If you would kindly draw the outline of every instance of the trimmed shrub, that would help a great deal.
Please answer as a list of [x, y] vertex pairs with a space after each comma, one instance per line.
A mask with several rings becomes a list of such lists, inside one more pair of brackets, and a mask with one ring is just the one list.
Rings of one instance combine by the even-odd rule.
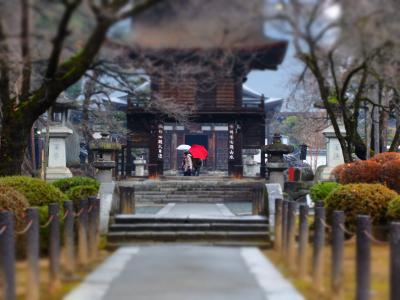
[[76, 208], [79, 200], [85, 199], [89, 197], [90, 196], [97, 196], [98, 188], [92, 185], [84, 185], [80, 186], [76, 186], [69, 189], [66, 193], [66, 194], [69, 199], [74, 201], [74, 204]]
[[17, 190], [23, 194], [26, 198], [31, 206], [41, 206], [46, 205], [50, 203], [61, 203], [67, 199], [65, 194], [63, 193], [57, 188], [41, 179], [34, 178], [22, 176], [11, 176], [7, 177], [0, 177], [0, 185], [6, 185], [11, 187]]
[[340, 186], [325, 199], [325, 205], [327, 209], [327, 218], [330, 222], [333, 210], [343, 210], [346, 216], [346, 226], [354, 232], [356, 223], [356, 216], [362, 214], [370, 216], [373, 224], [384, 224], [386, 221], [386, 214], [388, 205], [390, 201], [397, 197], [397, 193], [380, 184], [349, 184]]
[[340, 175], [343, 170], [349, 166], [350, 166], [350, 163], [346, 164], [341, 164], [335, 167], [331, 172], [332, 177], [333, 177], [338, 183], [340, 179]]
[[400, 160], [400, 153], [396, 152], [383, 152], [385, 153], [380, 153], [371, 158], [371, 160], [376, 162], [380, 164], [384, 164], [390, 161], [396, 160]]
[[390, 201], [388, 205], [387, 212], [387, 218], [392, 221], [400, 221], [400, 196], [397, 196], [397, 197]]
[[320, 183], [313, 185], [310, 190], [310, 194], [311, 198], [314, 202], [319, 201], [324, 201], [327, 196], [333, 191], [336, 190], [339, 186], [339, 184], [335, 182], [320, 182]]
[[389, 161], [382, 166], [380, 176], [381, 181], [385, 184], [390, 188], [400, 193], [400, 160], [391, 160], [393, 161]]
[[339, 178], [339, 183], [343, 184], [356, 183], [375, 183], [379, 182], [379, 176], [381, 168], [381, 165], [374, 161], [369, 160], [365, 161], [357, 161], [346, 165], [340, 173]]
[[100, 186], [100, 183], [96, 180], [92, 178], [88, 177], [82, 177], [78, 176], [76, 177], [66, 178], [57, 180], [52, 183], [52, 184], [63, 192], [66, 192], [73, 187], [78, 186], [88, 186], [90, 185], [96, 187], [98, 190]]
[[25, 211], [29, 206], [28, 202], [24, 195], [11, 187], [4, 185], [0, 185], [0, 211], [9, 211], [13, 212], [16, 217], [16, 230], [22, 230], [26, 224], [25, 217]]

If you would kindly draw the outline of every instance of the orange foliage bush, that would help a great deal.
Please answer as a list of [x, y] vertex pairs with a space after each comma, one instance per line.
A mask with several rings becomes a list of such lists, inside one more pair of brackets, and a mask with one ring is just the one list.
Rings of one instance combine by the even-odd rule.
[[400, 153], [396, 152], [383, 152], [385, 153], [380, 153], [371, 158], [372, 161], [375, 161], [380, 164], [384, 164], [387, 162], [395, 160], [400, 160]]
[[384, 183], [390, 188], [397, 191], [399, 194], [400, 192], [400, 160], [394, 160], [386, 163], [381, 167], [380, 180]]
[[367, 160], [365, 161], [357, 161], [350, 164], [347, 164], [345, 168], [340, 172], [339, 177], [339, 183], [343, 184], [354, 183], [376, 183], [380, 181], [380, 176], [381, 165], [375, 161]]
[[350, 165], [350, 163], [346, 164], [346, 163], [342, 164], [341, 164], [335, 167], [331, 172], [331, 174], [336, 181], [339, 181], [340, 179], [340, 175], [342, 171]]

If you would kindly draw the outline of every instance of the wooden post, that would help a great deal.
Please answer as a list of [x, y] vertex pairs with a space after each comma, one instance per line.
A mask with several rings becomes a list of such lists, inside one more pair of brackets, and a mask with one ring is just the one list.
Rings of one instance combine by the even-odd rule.
[[63, 231], [64, 239], [64, 252], [63, 250], [64, 258], [64, 267], [67, 273], [70, 275], [75, 271], [76, 262], [75, 253], [75, 249], [74, 226], [74, 209], [72, 201], [64, 201], [64, 205], [63, 203], [65, 217], [64, 220], [64, 233]]
[[88, 262], [88, 207], [88, 201], [86, 200], [81, 200], [80, 199], [79, 204], [78, 229], [78, 258], [79, 264], [83, 266], [87, 264]]
[[313, 258], [312, 265], [313, 269], [312, 274], [314, 285], [317, 291], [321, 291], [323, 288], [323, 284], [324, 264], [323, 259], [324, 255], [323, 254], [325, 239], [325, 230], [323, 222], [325, 221], [325, 207], [315, 207], [315, 218], [314, 227], [313, 250]]
[[356, 300], [366, 300], [370, 299], [370, 270], [371, 252], [370, 245], [371, 247], [371, 242], [368, 236], [371, 232], [371, 222], [369, 216], [363, 215], [357, 216], [356, 243]]
[[344, 244], [344, 239], [345, 237], [343, 229], [345, 224], [345, 216], [343, 211], [334, 211], [332, 218], [332, 249], [331, 272], [331, 284], [332, 294], [334, 295], [334, 299], [343, 299], [343, 266]]
[[399, 256], [400, 250], [400, 223], [398, 222], [391, 223], [390, 248], [390, 300], [396, 300], [400, 299], [400, 254]]
[[288, 206], [288, 202], [287, 200], [283, 200], [282, 205], [282, 254], [283, 258], [286, 258], [287, 252], [287, 227], [288, 221], [287, 223]]
[[55, 203], [48, 204], [48, 216], [51, 221], [49, 225], [49, 271], [50, 269], [49, 277], [50, 287], [53, 291], [60, 287], [60, 234], [59, 211], [59, 204]]
[[134, 187], [119, 187], [120, 193], [120, 213], [123, 214], [134, 214], [135, 212], [135, 204], [134, 193], [135, 195]]
[[288, 205], [288, 217], [287, 224], [288, 222], [287, 229], [287, 259], [288, 265], [292, 270], [292, 272], [295, 268], [295, 219], [295, 215], [297, 207], [297, 203], [294, 201], [290, 201]]
[[0, 280], [2, 284], [2, 288], [0, 290], [0, 296], [2, 296], [4, 300], [16, 300], [15, 281], [15, 250], [14, 227], [14, 215], [10, 212], [6, 211], [2, 211], [0, 214]]
[[32, 222], [29, 228], [26, 233], [26, 250], [27, 272], [27, 281], [25, 295], [27, 300], [37, 300], [40, 298], [39, 287], [40, 287], [39, 280], [39, 270], [40, 272], [39, 263], [39, 215], [38, 208], [27, 208], [26, 213], [28, 222]]
[[279, 252], [282, 248], [282, 203], [283, 199], [275, 199], [275, 218], [274, 223], [275, 221], [274, 232], [274, 249]]
[[298, 273], [300, 277], [302, 277], [306, 276], [307, 272], [307, 253], [309, 234], [308, 217], [308, 213], [309, 209], [307, 205], [304, 204], [299, 206], [299, 235], [298, 258]]

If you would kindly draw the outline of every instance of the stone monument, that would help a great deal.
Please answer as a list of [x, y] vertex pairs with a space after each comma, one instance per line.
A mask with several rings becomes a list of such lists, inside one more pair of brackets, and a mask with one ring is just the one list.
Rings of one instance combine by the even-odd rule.
[[[327, 150], [327, 154], [326, 165], [318, 167], [316, 174], [316, 179], [319, 181], [330, 181], [335, 179], [331, 175], [331, 171], [337, 166], [344, 163], [344, 159], [339, 141], [335, 134], [333, 126], [331, 126], [322, 131], [322, 132], [326, 139]], [[345, 136], [345, 130], [343, 126], [339, 126], [340, 131], [343, 136]]]
[[284, 154], [288, 154], [294, 152], [294, 147], [290, 145], [283, 144], [281, 135], [279, 133], [275, 133], [273, 137], [273, 143], [265, 146], [265, 151], [268, 155], [268, 159], [267, 168], [269, 171], [270, 176], [269, 179], [270, 183], [276, 183], [280, 184], [282, 190], [284, 189], [284, 185], [285, 181], [284, 172], [288, 167], [288, 163], [284, 161], [283, 156]]

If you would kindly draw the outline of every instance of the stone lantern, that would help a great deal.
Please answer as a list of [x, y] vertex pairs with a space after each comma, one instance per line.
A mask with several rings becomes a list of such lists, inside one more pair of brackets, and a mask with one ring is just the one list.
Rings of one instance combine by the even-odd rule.
[[64, 97], [60, 97], [53, 106], [49, 115], [49, 142], [48, 165], [46, 169], [46, 180], [53, 181], [62, 178], [72, 177], [72, 172], [66, 167], [66, 138], [73, 134], [73, 130], [67, 126], [68, 116], [69, 109], [74, 108], [73, 100]]
[[93, 166], [97, 169], [96, 179], [103, 183], [108, 182], [112, 182], [112, 171], [115, 167], [115, 161], [112, 157], [112, 154], [121, 149], [121, 144], [116, 142], [111, 141], [108, 133], [102, 133], [101, 138], [90, 142], [89, 147], [93, 152], [94, 150], [97, 159], [93, 162]]
[[273, 143], [265, 146], [265, 151], [268, 155], [268, 159], [267, 168], [270, 174], [270, 183], [279, 183], [283, 191], [285, 181], [284, 176], [284, 172], [288, 167], [288, 163], [284, 161], [283, 155], [292, 153], [294, 151], [294, 147], [290, 145], [283, 144], [281, 135], [279, 133], [275, 133], [273, 137]]

